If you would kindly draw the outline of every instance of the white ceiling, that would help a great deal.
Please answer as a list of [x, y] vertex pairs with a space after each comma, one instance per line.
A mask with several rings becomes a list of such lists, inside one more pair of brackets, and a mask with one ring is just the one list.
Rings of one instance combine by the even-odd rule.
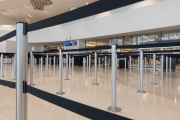
[[[81, 7], [86, 5], [86, 3], [87, 1], [89, 5], [90, 4], [99, 0], [51, 0], [53, 3], [53, 5], [45, 7], [45, 12], [43, 11], [34, 10], [32, 6], [29, 1], [30, 0], [0, 0], [0, 16], [4, 16], [10, 18], [16, 19], [20, 21], [24, 21], [29, 22], [25, 19], [27, 19], [31, 21], [28, 23], [33, 23], [50, 17], [64, 13], [68, 11], [70, 7]], [[33, 17], [30, 17], [26, 14], [28, 14]]]

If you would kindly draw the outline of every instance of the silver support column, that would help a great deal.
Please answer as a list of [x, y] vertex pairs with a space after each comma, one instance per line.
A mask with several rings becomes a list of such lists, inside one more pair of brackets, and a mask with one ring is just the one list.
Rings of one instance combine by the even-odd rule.
[[[66, 79], [64, 80], [69, 80], [68, 77], [68, 53], [66, 53]], [[60, 63], [59, 62], [59, 64], [60, 64]]]
[[71, 74], [71, 56], [69, 54], [69, 74]]
[[97, 52], [95, 52], [94, 55], [94, 81], [93, 85], [99, 85], [97, 82]]
[[139, 73], [139, 69], [140, 67], [139, 68], [140, 64], [139, 66], [140, 61], [139, 60], [139, 56], [138, 59], [138, 75]]
[[33, 68], [34, 64], [34, 60], [33, 53], [33, 47], [30, 53], [30, 85], [33, 86], [34, 85], [33, 82], [33, 72], [34, 68], [33, 70], [34, 66]]
[[74, 71], [74, 57], [72, 55], [72, 71]]
[[129, 56], [129, 76], [131, 76], [132, 75], [131, 70], [131, 56]]
[[169, 67], [169, 75], [171, 78], [171, 62], [172, 58], [170, 56]]
[[156, 85], [157, 84], [156, 81], [156, 53], [153, 53], [153, 76], [152, 83], [150, 83]]
[[56, 71], [56, 56], [54, 56], [54, 74]]
[[107, 74], [107, 56], [105, 56], [105, 65], [104, 63], [105, 67], [104, 73]]
[[46, 77], [49, 77], [49, 67], [48, 63], [49, 57], [47, 53], [46, 56]]
[[16, 73], [17, 77], [16, 84], [16, 120], [27, 120], [27, 96], [25, 91], [24, 88], [27, 83], [27, 62], [28, 58], [27, 44], [28, 42], [26, 32], [24, 28], [26, 28], [26, 24], [24, 23], [17, 23], [16, 28], [16, 55], [17, 59], [16, 64], [17, 69]]
[[163, 68], [164, 64], [164, 55], [161, 55], [161, 79], [165, 78], [164, 77], [163, 72], [164, 66]]
[[62, 95], [66, 93], [64, 92], [62, 92], [62, 79], [63, 73], [62, 75], [63, 71], [63, 60], [62, 55], [63, 57], [62, 53], [62, 49], [59, 49], [59, 85], [58, 83], [59, 88], [58, 92], [55, 94]]
[[112, 71], [112, 81], [111, 90], [112, 88], [111, 94], [111, 98], [112, 96], [111, 101], [111, 105], [112, 106], [108, 107], [108, 111], [114, 112], [118, 112], [122, 110], [118, 107], [117, 108], [116, 102], [117, 104], [116, 98], [117, 100], [116, 96], [117, 92], [116, 94], [117, 90], [116, 85], [116, 79], [117, 77], [116, 72], [117, 68], [116, 63], [117, 65], [116, 60], [117, 62], [116, 58], [117, 60], [116, 49], [116, 45], [112, 45], [111, 48], [111, 60], [112, 58], [111, 62], [112, 68], [111, 67]]
[[4, 75], [4, 67], [3, 58], [3, 54], [1, 54], [1, 77], [4, 77], [3, 73]]
[[140, 90], [136, 91], [140, 93], [145, 93], [147, 92], [143, 91], [143, 52], [144, 51], [140, 50], [140, 65], [139, 63], [140, 67], [140, 82], [139, 80], [140, 84]]
[[166, 56], [166, 78], [168, 75], [168, 56]]
[[89, 75], [87, 76], [91, 76], [91, 55], [89, 55]]

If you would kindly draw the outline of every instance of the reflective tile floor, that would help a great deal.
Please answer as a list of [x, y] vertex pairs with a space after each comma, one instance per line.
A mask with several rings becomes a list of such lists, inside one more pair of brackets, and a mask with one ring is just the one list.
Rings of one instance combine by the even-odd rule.
[[[132, 119], [141, 120], [180, 120], [180, 71], [175, 72], [170, 74], [166, 77], [164, 72], [164, 80], [160, 79], [160, 70], [157, 71], [156, 79], [157, 85], [152, 85], [152, 68], [147, 69], [144, 75], [144, 90], [147, 92], [143, 94], [136, 91], [139, 90], [139, 75], [135, 67], [132, 71], [132, 76], [128, 76], [129, 71], [125, 71], [124, 69], [118, 69], [117, 92], [117, 106], [123, 110], [115, 114], [127, 117]], [[108, 68], [107, 73], [108, 74], [104, 74], [104, 69], [101, 67], [97, 74], [98, 76], [97, 78], [99, 85], [97, 86], [92, 85], [94, 81], [94, 67], [91, 68], [91, 76], [89, 77], [86, 71], [83, 67], [75, 67], [75, 69], [69, 76], [69, 80], [65, 80], [65, 67], [63, 73], [63, 90], [65, 94], [61, 96], [72, 100], [78, 102], [101, 109], [107, 111], [107, 107], [111, 106], [111, 68]], [[28, 94], [28, 120], [86, 120], [87, 118], [54, 105], [38, 98], [32, 95]], [[36, 88], [55, 94], [58, 90], [58, 66], [56, 66], [56, 72], [54, 72], [53, 66], [50, 66], [49, 77], [45, 77], [45, 70], [41, 71], [40, 70], [37, 64], [34, 69], [34, 83]], [[15, 120], [15, 98], [16, 93], [15, 89], [8, 88], [0, 85], [0, 120]], [[0, 78], [2, 79], [11, 81], [13, 73], [10, 64], [5, 71], [5, 77]]]

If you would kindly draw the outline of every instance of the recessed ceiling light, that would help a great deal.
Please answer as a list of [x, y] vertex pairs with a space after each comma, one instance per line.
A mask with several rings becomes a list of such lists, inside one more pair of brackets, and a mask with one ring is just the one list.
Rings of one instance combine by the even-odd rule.
[[8, 9], [7, 8], [8, 11], [13, 12], [12, 10]]
[[44, 12], [45, 14], [49, 14], [45, 11]]
[[88, 5], [88, 2], [86, 2], [86, 5]]
[[3, 14], [8, 15], [8, 14], [2, 11]]
[[26, 5], [23, 5], [27, 8], [30, 8]]
[[27, 16], [32, 17], [30, 14], [27, 14]]
[[27, 18], [26, 21], [30, 22], [29, 18], [28, 20]]

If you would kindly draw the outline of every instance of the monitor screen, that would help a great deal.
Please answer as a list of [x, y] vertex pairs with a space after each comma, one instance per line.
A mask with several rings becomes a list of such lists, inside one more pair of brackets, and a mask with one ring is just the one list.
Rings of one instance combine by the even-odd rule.
[[64, 44], [65, 47], [72, 46], [77, 46], [77, 41], [76, 40], [73, 40], [69, 41], [65, 41]]

